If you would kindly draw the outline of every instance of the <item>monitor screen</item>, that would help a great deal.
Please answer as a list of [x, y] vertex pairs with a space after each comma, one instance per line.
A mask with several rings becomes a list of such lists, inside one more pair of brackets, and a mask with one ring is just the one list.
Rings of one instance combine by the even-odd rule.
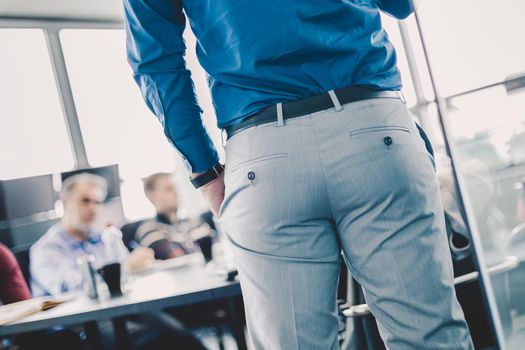
[[44, 175], [32, 177], [7, 180], [0, 181], [0, 221], [8, 220], [30, 216], [39, 213], [54, 210], [55, 201], [57, 197], [53, 188], [53, 182], [52, 175]]
[[116, 197], [120, 197], [120, 179], [118, 169], [118, 165], [113, 165], [109, 166], [81, 169], [76, 170], [62, 173], [61, 176], [62, 181], [74, 175], [82, 173], [88, 173], [97, 175], [103, 177], [107, 181], [108, 187], [108, 194], [107, 199]]

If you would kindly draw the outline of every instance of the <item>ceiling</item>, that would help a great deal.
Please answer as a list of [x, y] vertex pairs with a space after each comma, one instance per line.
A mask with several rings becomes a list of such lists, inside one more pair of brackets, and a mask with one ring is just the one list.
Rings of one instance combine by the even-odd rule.
[[5, 18], [44, 19], [84, 20], [101, 21], [122, 21], [122, 0], [0, 0], [0, 19]]

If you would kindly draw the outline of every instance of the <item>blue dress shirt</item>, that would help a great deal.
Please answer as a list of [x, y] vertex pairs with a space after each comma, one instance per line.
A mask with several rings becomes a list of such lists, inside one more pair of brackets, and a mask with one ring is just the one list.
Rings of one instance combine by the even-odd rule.
[[411, 0], [189, 0], [124, 0], [127, 37], [128, 60], [148, 106], [162, 123], [166, 136], [182, 155], [190, 172], [199, 172], [209, 169], [218, 161], [218, 155], [203, 125], [190, 74], [184, 60], [186, 46], [182, 37], [187, 17], [197, 40], [197, 58], [207, 74], [219, 128], [238, 123], [269, 105], [298, 99], [351, 85], [364, 85], [383, 90], [401, 89], [401, 80], [396, 64], [396, 53], [382, 27], [379, 13], [380, 9], [400, 19], [409, 15], [413, 10]]
[[86, 239], [81, 241], [68, 234], [60, 223], [51, 227], [30, 249], [30, 264], [31, 286], [33, 296], [50, 295], [56, 295], [67, 292], [81, 290], [83, 285], [83, 278], [77, 263], [78, 258], [85, 255], [92, 255], [96, 258], [95, 267], [101, 267], [106, 263], [112, 261], [113, 258], [107, 250], [100, 233], [92, 232]]

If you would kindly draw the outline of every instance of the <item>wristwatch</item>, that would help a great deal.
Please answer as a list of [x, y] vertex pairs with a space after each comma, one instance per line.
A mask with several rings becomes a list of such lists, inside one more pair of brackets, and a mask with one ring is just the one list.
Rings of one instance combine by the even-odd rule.
[[205, 172], [201, 174], [195, 178], [190, 180], [196, 189], [205, 185], [219, 177], [219, 176], [224, 170], [224, 165], [218, 162], [217, 164], [216, 164]]

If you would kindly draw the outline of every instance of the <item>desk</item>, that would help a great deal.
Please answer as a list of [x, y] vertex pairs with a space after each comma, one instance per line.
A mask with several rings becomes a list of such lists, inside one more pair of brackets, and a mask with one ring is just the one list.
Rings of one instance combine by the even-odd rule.
[[[201, 256], [196, 256], [188, 265], [175, 268], [136, 275], [130, 289], [124, 296], [105, 300], [91, 300], [80, 294], [73, 300], [50, 310], [33, 315], [11, 324], [0, 327], [0, 336], [46, 329], [57, 325], [66, 326], [91, 323], [97, 321], [113, 319], [149, 311], [158, 311], [170, 307], [174, 307], [221, 299], [232, 299], [241, 295], [240, 285], [238, 281], [227, 282], [224, 277], [211, 275], [205, 271]], [[232, 324], [235, 337], [238, 343], [239, 349], [246, 349], [243, 331], [243, 326], [236, 314], [237, 310], [231, 301]]]

